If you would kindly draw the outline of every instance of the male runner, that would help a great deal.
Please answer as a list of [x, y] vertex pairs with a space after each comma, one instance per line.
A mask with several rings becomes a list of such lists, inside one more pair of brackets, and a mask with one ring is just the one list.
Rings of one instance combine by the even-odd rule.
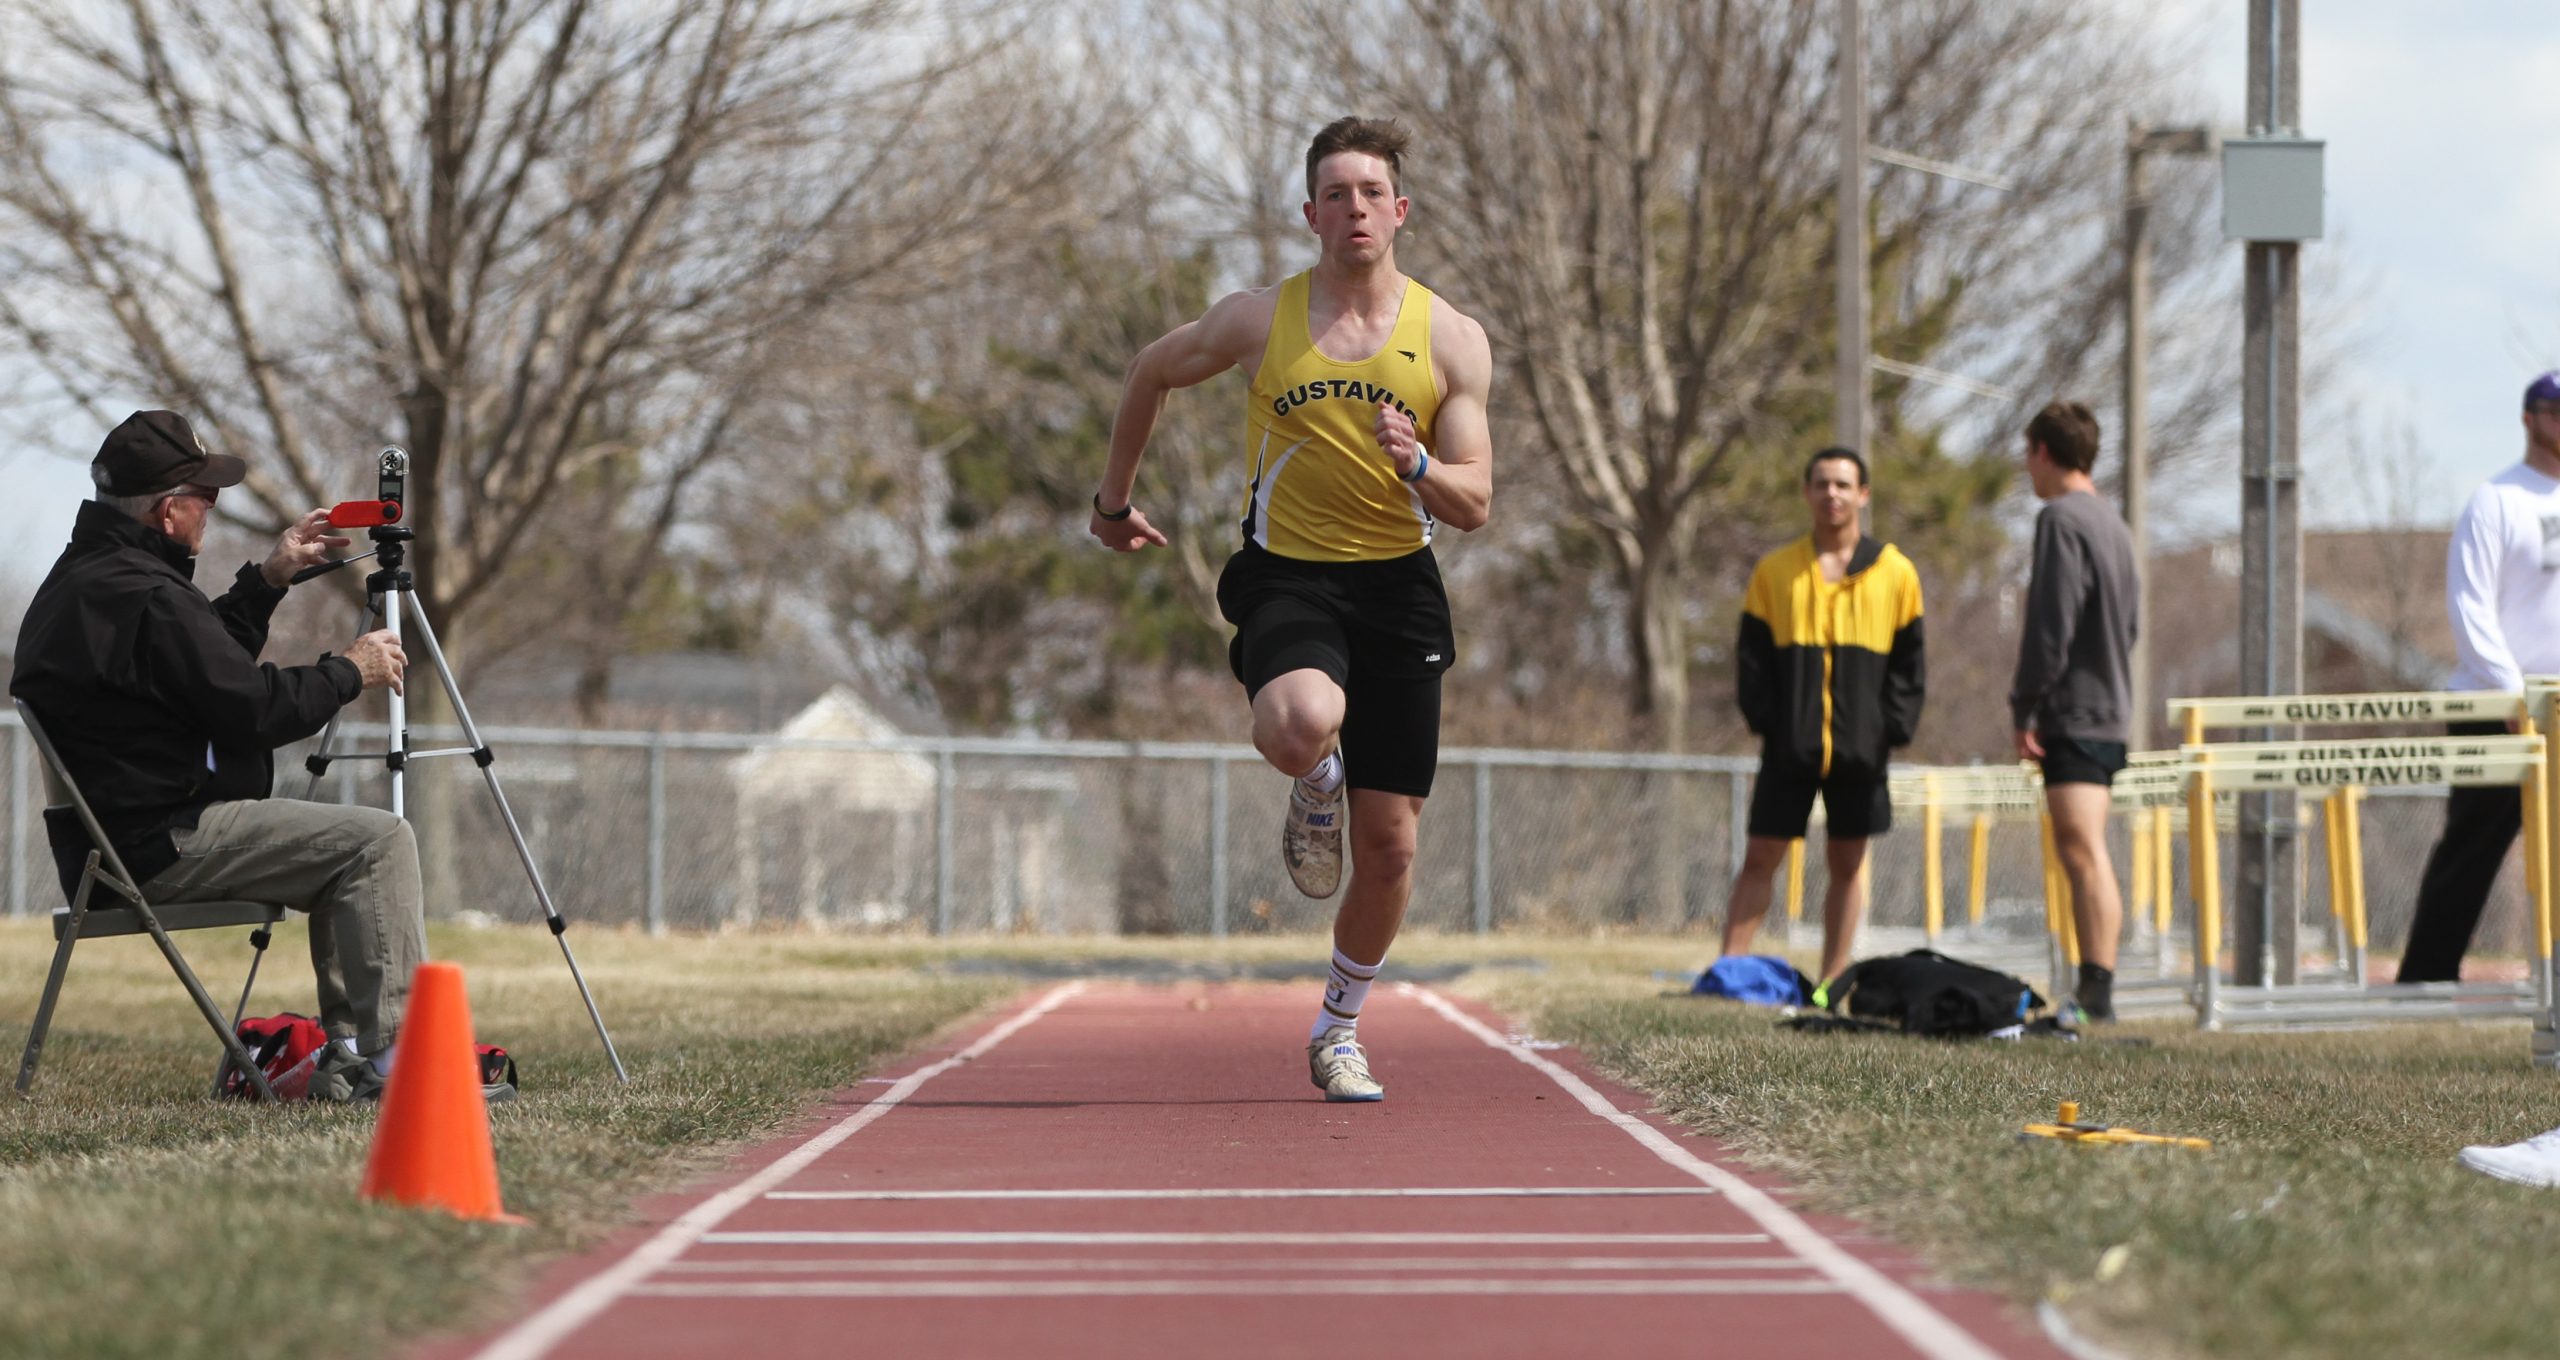
[[1773, 876], [1791, 841], [1804, 837], [1817, 792], [1826, 809], [1824, 927], [1820, 980], [1828, 982], [1848, 966], [1863, 906], [1868, 839], [1890, 828], [1887, 764], [1891, 750], [1909, 744], [1916, 732], [1925, 692], [1921, 585], [1913, 563], [1895, 547], [1861, 533], [1861, 515], [1871, 496], [1867, 466], [1859, 453], [1835, 446], [1816, 453], [1805, 465], [1802, 491], [1812, 518], [1811, 533], [1761, 558], [1749, 582], [1737, 643], [1737, 699], [1747, 724], [1765, 743], [1751, 799], [1745, 856], [1731, 887], [1722, 951], [1727, 956], [1745, 953], [1768, 910]]
[[1311, 1079], [1334, 1102], [1384, 1099], [1355, 1034], [1359, 1013], [1408, 905], [1420, 810], [1436, 775], [1441, 676], [1455, 658], [1452, 622], [1430, 542], [1437, 523], [1472, 531], [1489, 517], [1492, 449], [1486, 411], [1493, 362], [1483, 328], [1398, 272], [1393, 242], [1411, 207], [1398, 188], [1406, 135], [1394, 122], [1348, 117], [1324, 127], [1307, 151], [1305, 219], [1321, 245], [1315, 267], [1272, 286], [1232, 294], [1140, 351], [1130, 368], [1089, 530], [1116, 552], [1167, 542], [1131, 501], [1136, 472], [1166, 394], [1239, 366], [1251, 374], [1245, 437], [1252, 470], [1239, 547], [1217, 587], [1222, 614], [1237, 628], [1229, 659], [1251, 702], [1254, 746], [1294, 781], [1281, 846], [1293, 882], [1319, 900], [1339, 887], [1347, 790], [1352, 879], [1335, 922], [1330, 977], [1308, 1044]]

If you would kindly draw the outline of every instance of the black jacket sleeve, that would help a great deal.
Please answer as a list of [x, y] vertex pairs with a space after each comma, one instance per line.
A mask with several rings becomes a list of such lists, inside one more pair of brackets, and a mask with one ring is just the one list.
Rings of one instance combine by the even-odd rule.
[[1916, 613], [1894, 634], [1887, 662], [1883, 709], [1887, 745], [1896, 749], [1907, 745], [1915, 738], [1925, 699], [1925, 663], [1922, 619]]
[[[234, 629], [248, 626], [262, 638], [273, 601], [242, 614], [211, 606], [194, 590], [174, 585], [153, 591], [144, 606], [136, 655], [144, 670], [140, 681], [156, 699], [189, 719], [218, 743], [270, 749], [316, 734], [361, 684], [353, 663], [334, 656], [314, 665], [283, 668], [258, 662]], [[237, 586], [225, 599], [241, 594]]]
[[1746, 610], [1741, 617], [1735, 651], [1737, 704], [1750, 732], [1766, 738], [1777, 725], [1778, 660], [1774, 634], [1768, 622]]
[[231, 588], [212, 601], [212, 608], [228, 634], [253, 660], [264, 651], [273, 612], [285, 595], [285, 591], [267, 584], [255, 564], [244, 564], [236, 574]]

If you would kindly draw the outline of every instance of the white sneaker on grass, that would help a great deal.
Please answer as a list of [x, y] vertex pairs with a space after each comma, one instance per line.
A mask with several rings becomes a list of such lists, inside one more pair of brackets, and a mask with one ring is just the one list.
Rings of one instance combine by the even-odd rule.
[[1316, 793], [1303, 781], [1293, 781], [1282, 843], [1284, 862], [1294, 884], [1306, 896], [1319, 900], [1331, 897], [1339, 887], [1342, 864], [1342, 825], [1345, 802], [1344, 788], [1338, 784], [1331, 793]]
[[2459, 1162], [2468, 1169], [2512, 1183], [2543, 1188], [2560, 1187], [2560, 1129], [2555, 1129], [2522, 1141], [2504, 1146], [2483, 1145], [2466, 1147], [2458, 1155]]
[[1384, 1089], [1371, 1074], [1363, 1047], [1357, 1042], [1352, 1028], [1335, 1027], [1310, 1045], [1308, 1051], [1311, 1079], [1329, 1102], [1375, 1102], [1384, 1100]]

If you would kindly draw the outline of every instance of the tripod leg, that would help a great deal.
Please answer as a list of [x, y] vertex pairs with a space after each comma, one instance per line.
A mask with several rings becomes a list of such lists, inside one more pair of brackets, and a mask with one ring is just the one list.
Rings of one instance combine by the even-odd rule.
[[418, 640], [422, 643], [454, 712], [532, 887], [618, 1080], [627, 1083], [628, 1076], [565, 934], [568, 925], [550, 895], [493, 768], [494, 755], [482, 741], [422, 608], [413, 594], [406, 596]]
[[[302, 796], [305, 801], [317, 801], [320, 783], [333, 758], [336, 737], [344, 718], [344, 707], [332, 715], [319, 737], [313, 755], [306, 759], [305, 767], [308, 777]], [[364, 604], [360, 606], [355, 635], [360, 637], [370, 630], [367, 626], [380, 615], [383, 605], [381, 595], [369, 594]]]

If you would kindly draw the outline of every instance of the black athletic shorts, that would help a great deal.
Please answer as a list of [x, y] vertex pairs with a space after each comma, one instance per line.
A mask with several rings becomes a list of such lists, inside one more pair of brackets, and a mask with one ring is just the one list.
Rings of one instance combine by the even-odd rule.
[[2047, 786], [2073, 783], [2111, 786], [2113, 776], [2126, 767], [2128, 746], [2123, 742], [2038, 733], [2038, 740], [2045, 753], [2041, 763], [2043, 781]]
[[1888, 783], [1883, 772], [1834, 770], [1828, 777], [1800, 763], [1772, 758], [1766, 752], [1754, 782], [1747, 824], [1749, 836], [1792, 840], [1806, 835], [1812, 803], [1818, 792], [1826, 810], [1827, 835], [1861, 839], [1888, 831], [1892, 823]]
[[1349, 787], [1427, 798], [1436, 775], [1442, 675], [1455, 659], [1454, 637], [1445, 590], [1431, 549], [1384, 561], [1335, 563], [1287, 559], [1249, 543], [1229, 558], [1217, 586], [1221, 614], [1238, 629], [1230, 647], [1231, 668], [1252, 697], [1278, 675], [1308, 667], [1322, 671], [1343, 688], [1347, 700], [1340, 745]]

